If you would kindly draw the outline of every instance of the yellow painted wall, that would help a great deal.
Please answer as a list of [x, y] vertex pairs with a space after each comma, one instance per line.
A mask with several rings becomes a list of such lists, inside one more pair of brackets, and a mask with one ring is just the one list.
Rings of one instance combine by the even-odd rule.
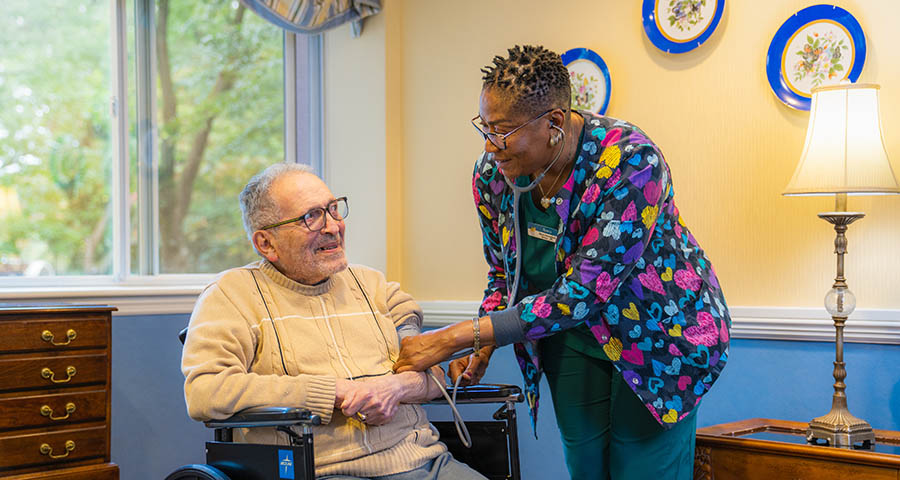
[[[833, 229], [815, 213], [833, 209], [832, 197], [781, 197], [803, 149], [808, 113], [790, 109], [775, 98], [765, 78], [765, 55], [774, 33], [791, 14], [816, 2], [793, 0], [765, 1], [730, 0], [716, 32], [703, 46], [683, 55], [668, 55], [656, 49], [643, 34], [640, 0], [571, 0], [552, 2], [532, 0], [385, 0], [386, 56], [388, 274], [419, 300], [479, 300], [486, 273], [470, 188], [472, 166], [483, 145], [468, 121], [476, 112], [481, 83], [479, 69], [513, 44], [541, 44], [559, 53], [573, 47], [588, 47], [603, 56], [612, 77], [612, 97], [607, 114], [638, 124], [660, 145], [673, 172], [677, 206], [714, 263], [731, 306], [819, 306], [834, 277]], [[900, 196], [850, 197], [849, 209], [867, 213], [867, 217], [850, 227], [846, 277], [862, 308], [900, 308]], [[900, 171], [900, 57], [896, 40], [900, 3], [895, 0], [836, 1], [856, 17], [866, 33], [868, 52], [860, 82], [880, 82], [884, 133], [895, 171]]]
[[378, 15], [367, 20], [361, 38], [352, 38], [349, 24], [325, 33], [323, 70], [325, 139], [325, 179], [336, 196], [348, 195], [350, 212], [346, 234], [348, 257], [351, 262], [365, 264], [380, 270], [386, 270], [387, 211], [385, 189], [387, 183], [386, 170], [389, 137], [385, 120], [387, 90], [385, 69], [387, 65], [385, 43], [387, 15]]

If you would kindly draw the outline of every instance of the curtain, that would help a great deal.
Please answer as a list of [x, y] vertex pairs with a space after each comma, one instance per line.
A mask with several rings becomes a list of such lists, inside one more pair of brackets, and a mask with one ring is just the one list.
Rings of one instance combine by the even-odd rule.
[[353, 37], [358, 37], [362, 30], [362, 22], [364, 18], [378, 13], [381, 9], [381, 0], [240, 0], [246, 6], [268, 21], [290, 32], [302, 34], [316, 34], [351, 21]]

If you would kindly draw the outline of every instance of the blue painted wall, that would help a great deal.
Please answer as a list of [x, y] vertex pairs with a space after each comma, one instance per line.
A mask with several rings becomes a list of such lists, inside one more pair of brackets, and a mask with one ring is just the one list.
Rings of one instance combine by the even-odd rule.
[[180, 370], [181, 346], [176, 334], [188, 324], [188, 315], [163, 316], [113, 317], [111, 450], [112, 462], [119, 464], [121, 480], [162, 480], [178, 466], [191, 463], [204, 463], [205, 455], [204, 441], [212, 439], [212, 434], [202, 424], [193, 421], [187, 416], [183, 393], [183, 377]]
[[[204, 462], [204, 441], [211, 439], [211, 432], [186, 416], [182, 390], [183, 380], [179, 367], [181, 350], [176, 333], [188, 323], [188, 315], [114, 317], [113, 324], [112, 460], [120, 465], [122, 480], [161, 480], [179, 465]], [[830, 410], [834, 348], [832, 343], [747, 340], [733, 340], [729, 363], [722, 376], [703, 402], [697, 425], [703, 426], [755, 417], [762, 417], [806, 421]], [[847, 394], [851, 412], [881, 429], [900, 430], [900, 345], [845, 344]], [[566, 478], [566, 473], [549, 395], [545, 383], [542, 389], [542, 407], [537, 440], [533, 437], [524, 406], [519, 407], [521, 463], [525, 479]], [[488, 383], [520, 383], [520, 377], [510, 348], [496, 352], [484, 381]], [[474, 419], [488, 418], [495, 407], [464, 406], [463, 416]], [[449, 419], [448, 407], [428, 406], [429, 415], [436, 420]]]

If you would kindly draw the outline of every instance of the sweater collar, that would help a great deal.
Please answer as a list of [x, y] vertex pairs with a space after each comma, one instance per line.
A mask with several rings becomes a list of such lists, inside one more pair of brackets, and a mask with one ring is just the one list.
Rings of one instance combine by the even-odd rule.
[[267, 260], [260, 261], [260, 270], [270, 278], [275, 283], [290, 290], [294, 291], [307, 296], [315, 296], [324, 294], [330, 291], [334, 284], [334, 275], [330, 276], [326, 281], [316, 285], [308, 285], [297, 282], [287, 277], [278, 270]]

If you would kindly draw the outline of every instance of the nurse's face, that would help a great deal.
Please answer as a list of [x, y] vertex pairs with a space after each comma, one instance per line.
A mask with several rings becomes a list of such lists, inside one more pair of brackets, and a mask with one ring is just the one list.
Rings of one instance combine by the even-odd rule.
[[534, 174], [545, 167], [551, 156], [550, 136], [556, 131], [551, 126], [549, 111], [524, 113], [513, 109], [513, 102], [500, 90], [488, 87], [482, 91], [480, 98], [479, 115], [474, 121], [483, 134], [488, 134], [484, 144], [484, 149], [497, 165], [504, 176], [512, 180], [520, 176]]

